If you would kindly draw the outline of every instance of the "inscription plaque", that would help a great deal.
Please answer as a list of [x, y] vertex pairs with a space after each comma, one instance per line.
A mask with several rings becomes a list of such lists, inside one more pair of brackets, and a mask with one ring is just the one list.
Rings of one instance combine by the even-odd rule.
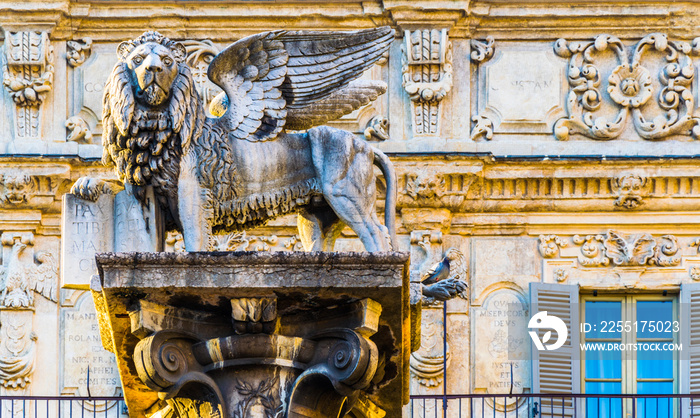
[[80, 199], [71, 194], [66, 194], [63, 201], [62, 224], [63, 244], [61, 252], [61, 286], [72, 288], [89, 288], [91, 275], [96, 274], [95, 253], [112, 251], [114, 238], [113, 233], [113, 212], [114, 196], [109, 194], [101, 195], [96, 202], [92, 202]]

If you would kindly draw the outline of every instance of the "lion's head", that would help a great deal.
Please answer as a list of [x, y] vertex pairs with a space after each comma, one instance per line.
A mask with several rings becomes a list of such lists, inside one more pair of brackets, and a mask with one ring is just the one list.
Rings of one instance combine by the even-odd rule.
[[204, 116], [191, 72], [185, 62], [186, 52], [184, 45], [171, 40], [156, 32], [150, 31], [133, 40], [122, 42], [117, 49], [119, 61], [115, 66], [106, 85], [103, 101], [103, 143], [104, 147], [103, 160], [105, 164], [114, 164], [118, 175], [125, 182], [135, 187], [138, 195], [144, 186], [153, 185], [161, 197], [176, 197], [175, 185], [179, 170], [179, 161], [182, 150], [201, 127]]
[[156, 32], [146, 32], [137, 39], [123, 42], [118, 46], [117, 51], [120, 61], [126, 64], [130, 71], [130, 75], [135, 85], [136, 99], [150, 106], [158, 106], [165, 102], [170, 95], [173, 84], [180, 72], [179, 65], [184, 62], [186, 55], [186, 49], [182, 44], [172, 41]]

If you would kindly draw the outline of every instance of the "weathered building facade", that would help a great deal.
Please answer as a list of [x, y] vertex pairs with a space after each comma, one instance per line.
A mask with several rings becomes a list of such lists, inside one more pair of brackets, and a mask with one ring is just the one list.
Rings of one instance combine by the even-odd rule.
[[[690, 338], [691, 329], [700, 329], [700, 316], [682, 316], [681, 303], [700, 303], [700, 165], [700, 118], [697, 114], [700, 4], [692, 2], [660, 1], [392, 1], [75, 1], [1, 2], [3, 88], [0, 103], [0, 229], [3, 247], [0, 274], [0, 395], [87, 395], [87, 369], [93, 396], [121, 393], [112, 355], [101, 347], [92, 299], [86, 286], [73, 279], [93, 273], [90, 255], [106, 237], [92, 213], [70, 212], [70, 234], [61, 228], [63, 196], [80, 176], [115, 178], [111, 169], [100, 164], [103, 87], [116, 60], [117, 44], [152, 29], [184, 43], [200, 96], [208, 103], [220, 90], [205, 77], [209, 62], [223, 47], [244, 36], [267, 30], [350, 30], [389, 25], [397, 30], [390, 54], [362, 77], [387, 81], [389, 91], [371, 104], [331, 124], [354, 132], [391, 156], [399, 176], [398, 223], [400, 249], [411, 252], [412, 277], [417, 279], [451, 247], [463, 254], [461, 275], [469, 284], [468, 296], [447, 303], [448, 382], [443, 377], [442, 305], [423, 309], [422, 348], [411, 357], [412, 394], [449, 393], [508, 393], [513, 380], [513, 392], [613, 390], [624, 393], [641, 392], [645, 382], [641, 369], [628, 365], [608, 382], [587, 372], [577, 344], [585, 335], [571, 333], [569, 357], [548, 358], [545, 352], [532, 351], [526, 326], [534, 310], [557, 311], [575, 329], [594, 293], [619, 306], [620, 320], [633, 320], [638, 301], [669, 302], [669, 314], [681, 323], [673, 341], [686, 342], [691, 356], [673, 364], [657, 391], [685, 392], [699, 390], [700, 371], [693, 371], [700, 343]], [[286, 216], [256, 230], [219, 237], [221, 250], [299, 250], [294, 218]], [[362, 250], [360, 243], [347, 228], [336, 250]], [[60, 253], [89, 255], [83, 262], [61, 265]], [[166, 244], [170, 251], [182, 250], [181, 238], [173, 233]], [[515, 411], [521, 403], [489, 404], [490, 409]]]

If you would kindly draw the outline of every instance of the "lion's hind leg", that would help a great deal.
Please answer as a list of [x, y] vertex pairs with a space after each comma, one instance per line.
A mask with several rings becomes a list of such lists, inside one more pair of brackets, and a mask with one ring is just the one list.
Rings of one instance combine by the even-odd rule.
[[309, 140], [312, 147], [313, 162], [317, 173], [324, 197], [340, 220], [349, 226], [358, 236], [368, 252], [391, 251], [391, 246], [388, 237], [388, 231], [379, 221], [375, 212], [376, 192], [374, 169], [374, 155], [370, 146], [356, 138], [352, 133], [327, 127], [320, 127], [309, 130]]
[[335, 243], [345, 225], [329, 207], [322, 210], [301, 210], [298, 215], [297, 225], [301, 242], [306, 251], [333, 251]]

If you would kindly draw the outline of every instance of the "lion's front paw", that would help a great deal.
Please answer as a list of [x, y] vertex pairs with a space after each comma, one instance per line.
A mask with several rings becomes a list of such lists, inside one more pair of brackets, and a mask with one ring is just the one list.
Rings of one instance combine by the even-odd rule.
[[109, 182], [97, 178], [85, 177], [80, 177], [71, 188], [70, 193], [82, 199], [90, 201], [95, 201], [103, 194], [116, 194], [119, 188]]

